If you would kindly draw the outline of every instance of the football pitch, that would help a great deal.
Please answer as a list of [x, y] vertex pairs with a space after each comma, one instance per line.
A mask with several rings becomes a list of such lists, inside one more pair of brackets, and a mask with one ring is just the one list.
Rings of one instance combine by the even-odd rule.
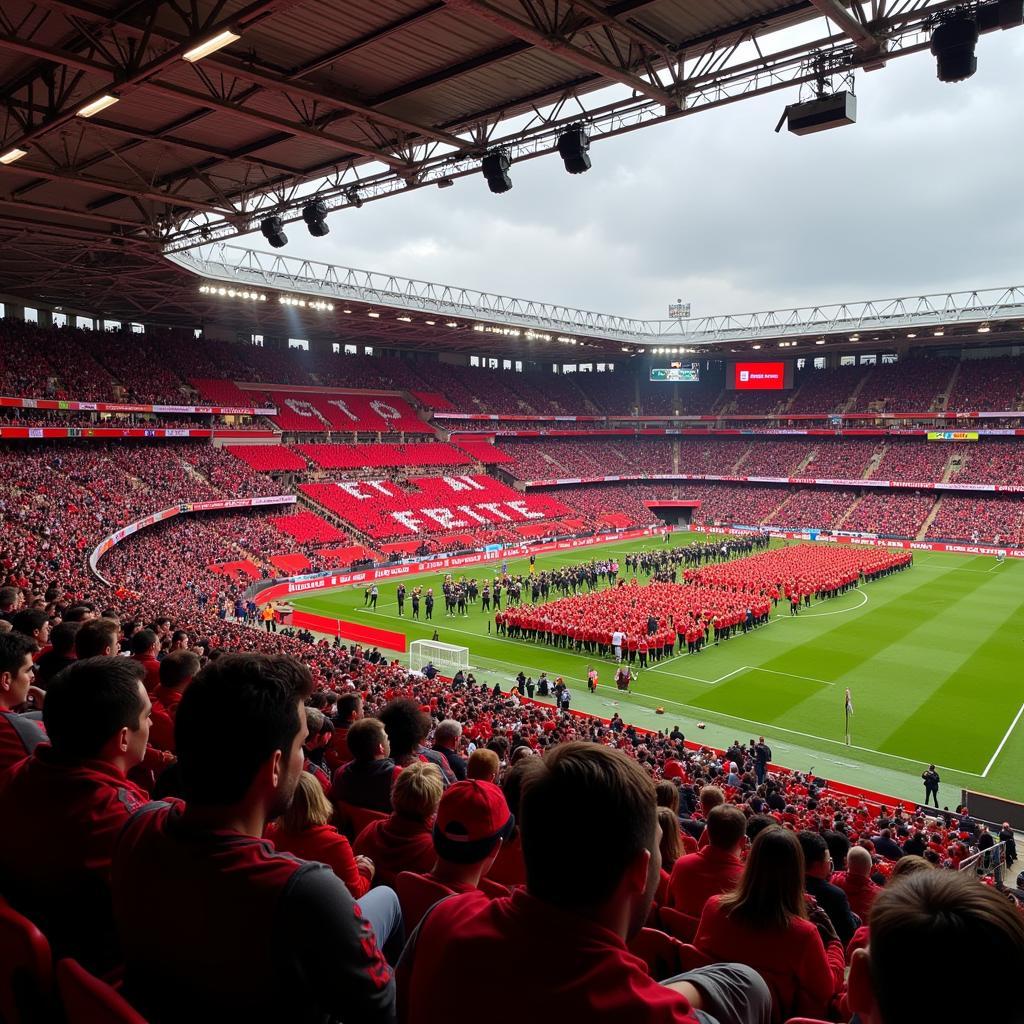
[[[478, 681], [500, 682], [505, 690], [521, 668], [527, 675], [563, 676], [572, 691], [572, 708], [608, 717], [615, 711], [640, 728], [667, 729], [678, 724], [688, 739], [724, 748], [732, 740], [765, 735], [779, 764], [908, 799], [922, 800], [921, 771], [934, 761], [941, 776], [940, 805], [958, 805], [961, 787], [1024, 801], [1024, 566], [1018, 561], [916, 551], [914, 566], [829, 601], [815, 602], [794, 618], [781, 600], [768, 624], [691, 656], [684, 653], [641, 670], [628, 696], [613, 687], [614, 662], [537, 643], [496, 637], [478, 603], [464, 616], [446, 617], [440, 589], [444, 574], [405, 577], [406, 586], [432, 586], [437, 597], [433, 622], [411, 621], [409, 600], [399, 618], [394, 584], [381, 584], [377, 611], [364, 610], [361, 586], [293, 599], [295, 609], [406, 633], [408, 641], [433, 639], [468, 647]], [[660, 537], [537, 556], [537, 570], [661, 546]], [[493, 578], [501, 564], [491, 562], [455, 572], [480, 581]], [[844, 690], [852, 694], [851, 743], [844, 742]], [[584, 682], [590, 663], [598, 668], [601, 686], [593, 697]], [[508, 562], [509, 573], [528, 572], [527, 558]], [[673, 544], [691, 544], [695, 535], [675, 535]]]

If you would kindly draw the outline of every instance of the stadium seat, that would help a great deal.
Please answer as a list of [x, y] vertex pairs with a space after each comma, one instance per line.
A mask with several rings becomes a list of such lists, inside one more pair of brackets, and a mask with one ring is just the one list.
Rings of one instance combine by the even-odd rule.
[[650, 927], [644, 927], [628, 942], [629, 950], [645, 962], [649, 974], [653, 979], [659, 980], [671, 977], [681, 972], [681, 951], [684, 944], [674, 937], [663, 931]]
[[6, 1024], [42, 1024], [53, 1020], [53, 967], [50, 946], [45, 936], [32, 922], [5, 903], [0, 902], [0, 1019]]
[[92, 975], [73, 959], [64, 959], [58, 962], [56, 970], [58, 989], [67, 1024], [146, 1024], [145, 1019], [133, 1009], [117, 991], [105, 982]]
[[688, 943], [692, 941], [696, 934], [700, 919], [667, 906], [661, 906], [658, 912], [661, 923], [670, 934], [680, 941]]

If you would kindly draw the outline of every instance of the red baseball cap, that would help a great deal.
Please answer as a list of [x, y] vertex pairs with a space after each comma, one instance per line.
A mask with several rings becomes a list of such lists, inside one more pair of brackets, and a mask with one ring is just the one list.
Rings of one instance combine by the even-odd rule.
[[475, 863], [489, 855], [499, 839], [507, 839], [511, 833], [515, 822], [501, 789], [492, 783], [479, 780], [465, 780], [454, 784], [447, 789], [441, 799], [433, 829], [433, 838], [436, 851], [444, 859], [459, 863]]

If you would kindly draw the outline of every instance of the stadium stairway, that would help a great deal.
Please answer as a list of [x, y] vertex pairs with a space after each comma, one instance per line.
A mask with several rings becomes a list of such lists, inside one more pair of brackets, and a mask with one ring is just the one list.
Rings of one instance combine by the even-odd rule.
[[930, 527], [940, 511], [943, 498], [940, 496], [936, 500], [915, 537], [915, 540], [924, 540], [927, 536]]

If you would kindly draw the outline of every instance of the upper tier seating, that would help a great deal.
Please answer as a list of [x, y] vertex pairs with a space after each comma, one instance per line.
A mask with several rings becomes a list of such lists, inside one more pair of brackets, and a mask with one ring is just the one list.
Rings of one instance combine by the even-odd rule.
[[347, 534], [323, 518], [308, 510], [301, 510], [293, 514], [269, 517], [269, 522], [279, 530], [302, 543], [335, 543], [344, 542], [349, 539]]
[[308, 470], [308, 464], [295, 450], [278, 444], [248, 445], [225, 445], [226, 450], [253, 468], [260, 471], [287, 471], [302, 472]]
[[456, 466], [469, 465], [472, 461], [466, 453], [448, 444], [436, 442], [405, 444], [361, 444], [351, 445], [329, 444], [306, 444], [296, 446], [296, 451], [300, 452], [316, 465], [325, 469], [350, 469], [427, 466]]

